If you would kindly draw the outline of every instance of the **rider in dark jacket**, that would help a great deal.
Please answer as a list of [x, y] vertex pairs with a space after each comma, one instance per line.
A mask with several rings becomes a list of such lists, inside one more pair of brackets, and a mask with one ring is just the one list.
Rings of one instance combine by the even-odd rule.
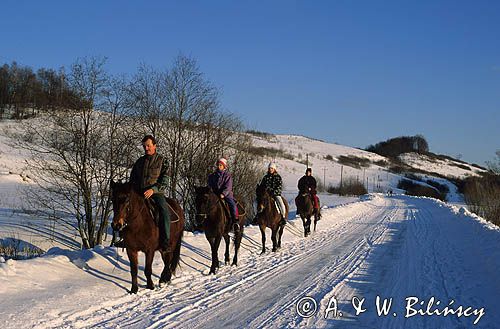
[[282, 224], [286, 223], [285, 215], [286, 209], [285, 211], [285, 206], [283, 200], [281, 196], [282, 190], [282, 178], [278, 173], [276, 164], [271, 162], [268, 166], [268, 171], [266, 175], [262, 179], [260, 185], [265, 186], [267, 190], [275, 200], [279, 208], [279, 211], [282, 218], [281, 222]]
[[316, 194], [317, 183], [315, 178], [312, 175], [312, 168], [307, 168], [304, 176], [299, 179], [298, 184], [299, 193], [302, 194], [309, 193], [313, 199], [314, 207], [314, 208], [318, 210], [319, 208], [319, 200]]

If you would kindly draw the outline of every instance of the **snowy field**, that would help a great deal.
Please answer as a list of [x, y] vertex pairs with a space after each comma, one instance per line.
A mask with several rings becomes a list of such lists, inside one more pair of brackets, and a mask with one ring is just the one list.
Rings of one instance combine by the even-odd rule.
[[[291, 220], [286, 229], [281, 250], [260, 255], [260, 235], [256, 227], [246, 227], [243, 241], [239, 266], [222, 266], [217, 275], [208, 275], [210, 261], [208, 244], [203, 235], [186, 234], [183, 242], [181, 268], [170, 285], [151, 291], [145, 289], [144, 274], [140, 273], [140, 290], [136, 296], [127, 293], [130, 283], [127, 260], [123, 251], [105, 246], [85, 251], [71, 251], [55, 248], [43, 257], [26, 261], [8, 261], [0, 265], [0, 318], [3, 322], [2, 328], [173, 328], [178, 327], [207, 328], [403, 328], [496, 328], [500, 320], [500, 313], [496, 311], [496, 299], [500, 294], [500, 282], [496, 279], [500, 261], [500, 230], [470, 214], [465, 210], [430, 199], [397, 195], [390, 198], [382, 195], [373, 195], [364, 200], [324, 209], [324, 218], [319, 223], [318, 230], [308, 238], [303, 238], [300, 220]], [[384, 299], [394, 298], [388, 316], [377, 316], [376, 297]], [[366, 311], [356, 316], [352, 300], [354, 296], [365, 303], [353, 303]], [[154, 264], [155, 282], [161, 269], [160, 260], [157, 256]], [[418, 303], [407, 310], [407, 300], [412, 297], [418, 298]], [[446, 316], [442, 314], [447, 306], [455, 312]], [[434, 296], [434, 303], [429, 312], [425, 311]]]
[[[471, 214], [463, 206], [463, 199], [451, 182], [440, 177], [422, 176], [424, 180], [431, 179], [451, 187], [447, 204], [433, 199], [375, 193], [359, 198], [320, 194], [324, 214], [315, 233], [304, 239], [302, 224], [296, 217], [294, 202], [297, 180], [304, 174], [305, 164], [283, 158], [264, 158], [261, 162], [263, 175], [269, 161], [276, 162], [285, 184], [284, 195], [291, 206], [289, 220], [284, 233], [282, 249], [275, 253], [271, 252], [270, 229], [267, 238], [267, 253], [261, 256], [261, 237], [257, 226], [245, 227], [238, 267], [223, 265], [216, 275], [208, 275], [210, 260], [209, 245], [203, 234], [185, 233], [181, 251], [181, 265], [170, 285], [150, 291], [146, 289], [142, 265], [139, 274], [139, 294], [128, 295], [130, 284], [129, 263], [124, 250], [109, 247], [109, 235], [105, 245], [89, 250], [80, 250], [80, 239], [71, 225], [63, 225], [40, 219], [30, 208], [23, 196], [34, 185], [24, 165], [29, 155], [18, 143], [14, 135], [17, 126], [8, 122], [0, 122], [0, 241], [19, 240], [23, 245], [49, 252], [40, 257], [28, 260], [0, 260], [0, 328], [306, 328], [499, 328], [500, 316], [494, 300], [500, 295], [500, 282], [497, 278], [500, 265], [500, 229]], [[303, 159], [307, 149], [315, 176], [329, 184], [339, 184], [341, 168], [345, 177], [368, 178], [368, 192], [395, 190], [401, 177], [373, 163], [385, 158], [355, 148], [322, 142], [299, 136], [278, 135], [270, 140], [255, 138], [256, 145], [278, 149]], [[417, 155], [407, 155], [404, 160], [421, 169], [461, 177], [477, 174], [477, 167], [468, 171], [446, 160], [436, 165]], [[358, 169], [341, 165], [327, 157], [335, 159], [343, 155], [368, 158], [372, 163], [366, 168]], [[162, 264], [158, 253], [153, 266], [154, 282], [158, 282]], [[387, 315], [379, 314], [384, 300], [387, 307]], [[219, 251], [222, 260], [222, 245]]]

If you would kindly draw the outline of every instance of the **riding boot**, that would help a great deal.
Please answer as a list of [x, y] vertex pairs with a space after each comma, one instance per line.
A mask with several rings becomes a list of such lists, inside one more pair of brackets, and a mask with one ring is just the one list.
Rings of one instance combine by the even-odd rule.
[[169, 253], [170, 252], [171, 252], [169, 245], [169, 239], [161, 239], [160, 246], [161, 251]]

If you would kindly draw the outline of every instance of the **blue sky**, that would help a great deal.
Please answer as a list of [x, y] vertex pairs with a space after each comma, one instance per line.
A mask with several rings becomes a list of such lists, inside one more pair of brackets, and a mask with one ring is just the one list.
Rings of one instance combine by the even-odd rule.
[[78, 57], [98, 55], [108, 57], [109, 72], [133, 74], [141, 62], [160, 68], [169, 67], [175, 56], [181, 53], [194, 57], [207, 78], [222, 90], [223, 109], [239, 114], [249, 128], [271, 132], [301, 134], [350, 146], [362, 147], [396, 136], [422, 133], [427, 139], [433, 152], [456, 156], [461, 153], [464, 160], [481, 164], [494, 158], [495, 151], [500, 148], [500, 1], [181, 1], [3, 1], [0, 5], [0, 62], [16, 62], [36, 68], [68, 66]]

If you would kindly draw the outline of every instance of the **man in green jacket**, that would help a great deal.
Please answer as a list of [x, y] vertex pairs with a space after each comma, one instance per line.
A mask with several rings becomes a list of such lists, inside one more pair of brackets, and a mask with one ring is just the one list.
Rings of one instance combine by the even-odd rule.
[[157, 147], [155, 138], [151, 135], [146, 135], [142, 140], [142, 144], [146, 155], [141, 156], [135, 163], [131, 171], [130, 180], [135, 190], [144, 195], [146, 199], [152, 198], [159, 209], [160, 215], [159, 227], [160, 231], [160, 245], [163, 250], [168, 251], [168, 247], [170, 234], [170, 222], [168, 206], [164, 193], [168, 183], [168, 165], [165, 158], [156, 152]]

